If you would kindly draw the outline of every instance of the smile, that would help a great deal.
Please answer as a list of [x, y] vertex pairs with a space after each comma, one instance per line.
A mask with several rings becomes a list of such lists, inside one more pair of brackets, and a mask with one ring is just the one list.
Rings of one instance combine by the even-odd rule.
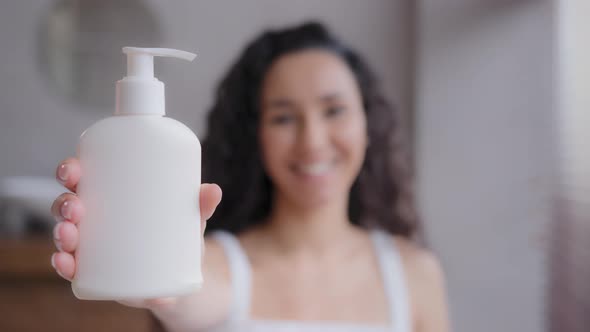
[[317, 163], [303, 164], [296, 165], [295, 170], [304, 175], [313, 176], [320, 176], [326, 174], [331, 170], [332, 170], [334, 166], [334, 162], [315, 162]]

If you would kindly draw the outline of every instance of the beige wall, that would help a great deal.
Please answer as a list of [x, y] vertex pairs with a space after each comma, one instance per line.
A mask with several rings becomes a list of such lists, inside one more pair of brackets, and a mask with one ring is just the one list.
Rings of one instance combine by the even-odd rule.
[[419, 199], [431, 242], [439, 254], [446, 269], [455, 331], [462, 332], [514, 331], [531, 332], [543, 331], [546, 321], [547, 250], [548, 242], [546, 231], [551, 218], [551, 190], [557, 163], [552, 75], [554, 46], [554, 10], [552, 1], [423, 0], [418, 7], [418, 70], [416, 94], [417, 156], [419, 179]]

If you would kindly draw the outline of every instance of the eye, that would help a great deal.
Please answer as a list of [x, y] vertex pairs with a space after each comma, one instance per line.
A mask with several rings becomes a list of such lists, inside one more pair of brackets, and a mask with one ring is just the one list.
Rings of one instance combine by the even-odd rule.
[[341, 106], [330, 106], [332, 107], [328, 107], [325, 113], [327, 117], [332, 117], [336, 116], [341, 113], [345, 111], [345, 108]]
[[278, 125], [287, 124], [293, 121], [294, 117], [293, 115], [287, 114], [278, 114], [280, 115], [276, 115], [270, 118], [270, 123]]

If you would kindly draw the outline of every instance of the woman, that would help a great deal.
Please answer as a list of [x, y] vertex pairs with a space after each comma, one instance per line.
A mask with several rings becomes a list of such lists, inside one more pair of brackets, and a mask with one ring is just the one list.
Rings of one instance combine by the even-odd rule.
[[[449, 331], [442, 273], [435, 257], [412, 242], [416, 227], [397, 114], [384, 99], [370, 70], [357, 54], [334, 38], [319, 23], [309, 23], [297, 27], [265, 33], [250, 43], [218, 87], [214, 106], [209, 116], [208, 136], [203, 145], [203, 179], [220, 185], [225, 192], [222, 202], [220, 186], [204, 183], [201, 188], [202, 221], [209, 219], [217, 207], [205, 239], [206, 253], [203, 265], [205, 285], [198, 293], [186, 297], [126, 302], [122, 304], [150, 309], [169, 331], [192, 331], [203, 329], [254, 331], [290, 329], [306, 331], [334, 329], [356, 331]], [[78, 237], [76, 225], [84, 210], [74, 194], [64, 194], [56, 199], [52, 209], [58, 220], [54, 233], [59, 252], [52, 257], [52, 263], [60, 275], [67, 279], [73, 278]], [[73, 192], [80, 177], [79, 163], [74, 159], [67, 159], [58, 167], [57, 178]]]

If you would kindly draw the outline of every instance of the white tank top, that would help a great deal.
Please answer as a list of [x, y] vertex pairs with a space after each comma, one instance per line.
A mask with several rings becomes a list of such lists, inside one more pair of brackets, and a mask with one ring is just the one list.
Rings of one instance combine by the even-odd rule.
[[232, 306], [228, 320], [213, 330], [228, 332], [238, 331], [242, 332], [288, 332], [292, 331], [311, 332], [327, 332], [331, 331], [346, 332], [412, 332], [410, 307], [401, 259], [393, 243], [391, 236], [382, 231], [374, 230], [370, 234], [377, 256], [387, 298], [389, 303], [390, 323], [382, 326], [358, 323], [319, 321], [253, 320], [249, 317], [251, 294], [251, 270], [249, 262], [237, 238], [230, 233], [218, 231], [210, 235], [222, 245], [228, 260], [232, 283]]

